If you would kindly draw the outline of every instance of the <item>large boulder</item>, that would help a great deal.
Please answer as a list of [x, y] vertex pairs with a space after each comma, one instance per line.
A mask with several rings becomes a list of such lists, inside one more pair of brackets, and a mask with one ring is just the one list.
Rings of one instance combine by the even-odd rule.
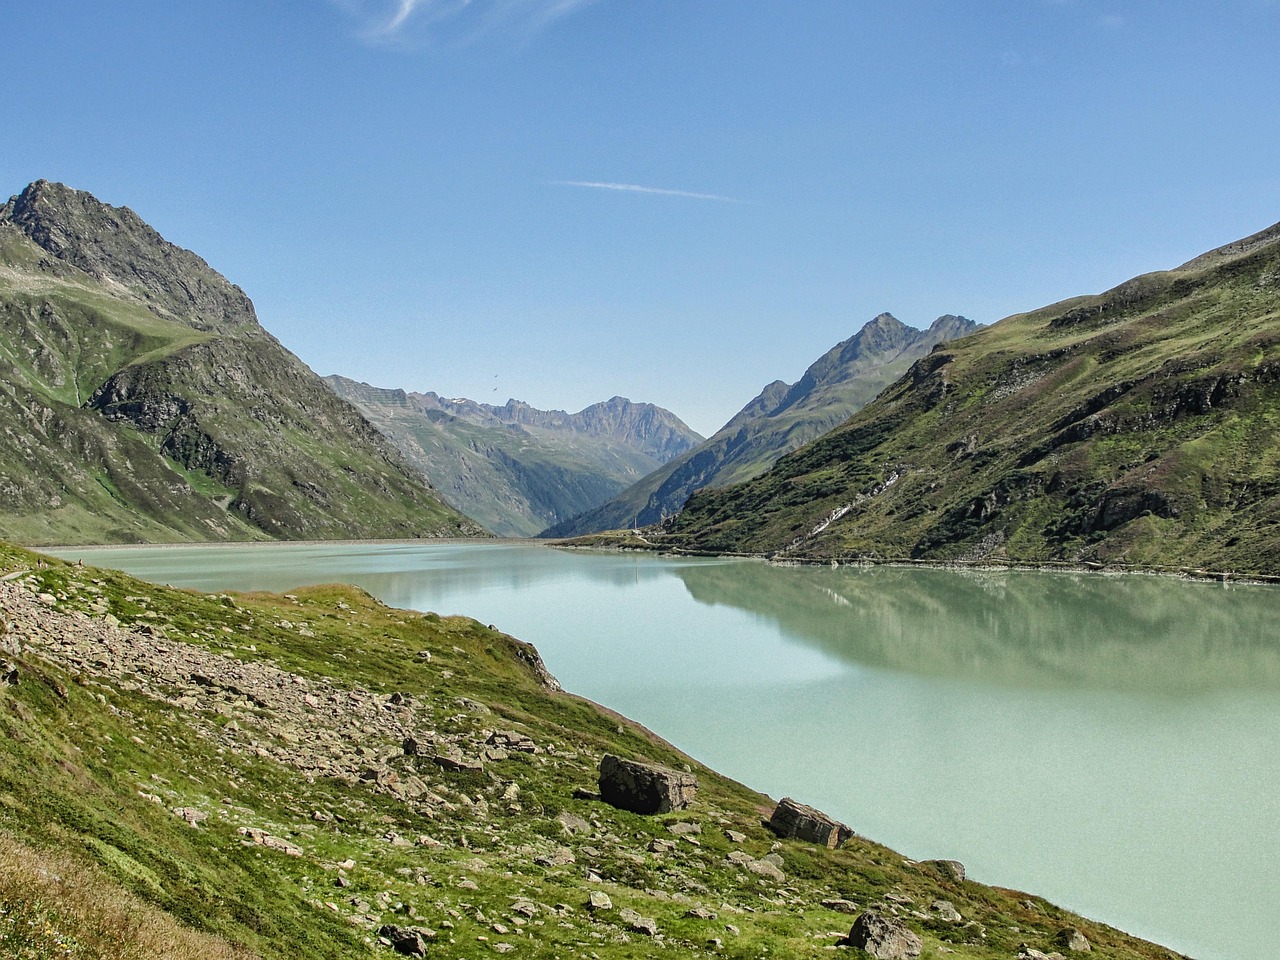
[[831, 849], [836, 849], [854, 834], [848, 826], [833, 819], [815, 808], [800, 803], [786, 796], [778, 804], [767, 823], [768, 827], [781, 837], [796, 838], [823, 845]]
[[869, 911], [860, 915], [855, 921], [845, 942], [848, 945], [860, 948], [878, 960], [906, 960], [920, 955], [923, 947], [922, 939], [899, 920]]
[[1091, 945], [1084, 933], [1076, 928], [1065, 928], [1058, 933], [1057, 938], [1058, 945], [1069, 951], [1076, 952], [1091, 952]]
[[599, 787], [601, 799], [613, 806], [641, 814], [663, 813], [687, 808], [696, 795], [697, 781], [693, 774], [622, 758], [607, 754], [601, 760], [599, 771]]

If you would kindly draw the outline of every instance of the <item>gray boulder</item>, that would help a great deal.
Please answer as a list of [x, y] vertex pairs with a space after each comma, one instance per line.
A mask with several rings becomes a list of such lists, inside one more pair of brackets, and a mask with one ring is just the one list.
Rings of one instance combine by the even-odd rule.
[[833, 819], [815, 808], [800, 803], [785, 796], [778, 804], [767, 823], [768, 828], [783, 838], [796, 838], [823, 845], [831, 849], [836, 849], [854, 834], [848, 826]]
[[1057, 938], [1058, 945], [1069, 951], [1078, 952], [1089, 952], [1092, 948], [1086, 936], [1077, 928], [1065, 928], [1058, 933]]
[[869, 911], [860, 915], [855, 921], [844, 943], [859, 948], [878, 960], [906, 960], [920, 955], [923, 947], [922, 939], [898, 920]]
[[417, 927], [411, 927], [388, 924], [379, 928], [378, 936], [386, 939], [397, 953], [409, 956], [427, 956], [427, 942], [436, 936], [436, 932], [427, 928]]
[[693, 774], [621, 758], [607, 754], [601, 760], [599, 771], [599, 787], [601, 799], [615, 807], [642, 814], [666, 813], [687, 808], [696, 795], [697, 781]]

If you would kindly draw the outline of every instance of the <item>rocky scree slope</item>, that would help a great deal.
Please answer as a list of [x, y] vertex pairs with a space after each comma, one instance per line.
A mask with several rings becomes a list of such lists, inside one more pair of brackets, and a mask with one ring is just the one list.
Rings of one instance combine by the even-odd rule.
[[37, 181], [0, 208], [0, 431], [0, 534], [27, 542], [48, 543], [277, 538], [415, 537], [477, 533], [479, 528], [445, 504], [355, 410], [329, 392], [315, 375], [258, 324], [250, 299], [193, 253], [170, 244], [127, 208], [115, 208], [61, 184]]
[[[475, 621], [390, 609], [352, 588], [318, 587], [283, 595], [207, 595], [149, 585], [115, 572], [78, 567], [0, 544], [0, 654], [7, 663], [0, 687], [0, 842], [45, 858], [55, 852], [188, 925], [262, 958], [370, 958], [409, 955], [640, 958], [659, 950], [672, 957], [823, 957], [850, 932], [855, 915], [880, 917], [900, 943], [960, 959], [1052, 956], [1074, 932], [1100, 955], [1123, 960], [1175, 960], [1170, 951], [1071, 915], [1037, 897], [973, 883], [953, 861], [910, 861], [855, 834], [836, 850], [794, 838], [781, 840], [761, 825], [773, 802], [704, 768], [635, 724], [558, 689], [533, 648]], [[695, 774], [698, 788], [688, 808], [647, 817], [599, 801], [594, 789], [604, 755], [649, 761]], [[68, 894], [53, 886], [39, 903], [20, 893], [3, 904], [10, 917], [38, 917], [59, 943], [77, 938], [78, 928], [59, 907]]]
[[910, 328], [886, 312], [869, 321], [862, 329], [814, 362], [796, 384], [774, 381], [707, 441], [660, 467], [602, 506], [545, 530], [545, 537], [573, 536], [654, 523], [678, 512], [692, 493], [702, 488], [727, 486], [761, 474], [780, 457], [840, 425], [937, 344], [965, 336], [980, 328], [975, 322], [951, 314], [937, 318], [926, 331]]
[[657, 406], [616, 397], [573, 414], [541, 410], [514, 399], [501, 406], [375, 386], [332, 375], [324, 381], [339, 396], [354, 404], [452, 504], [499, 536], [533, 536], [546, 527], [597, 506], [655, 468], [703, 441], [673, 414]]
[[1004, 320], [963, 341], [938, 348], [844, 426], [778, 462], [769, 474], [734, 488], [699, 493], [656, 539], [668, 547], [793, 557], [1090, 563], [1164, 569], [1280, 575], [1280, 432], [1280, 227], [1274, 227], [1167, 272], [1139, 276], [1101, 295], [1082, 297]]

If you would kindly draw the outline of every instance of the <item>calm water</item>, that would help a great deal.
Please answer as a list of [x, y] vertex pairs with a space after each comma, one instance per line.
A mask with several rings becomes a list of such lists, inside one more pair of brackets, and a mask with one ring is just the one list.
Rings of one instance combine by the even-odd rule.
[[273, 589], [333, 581], [356, 583], [391, 605], [472, 616], [536, 644], [565, 687], [624, 712], [721, 771], [776, 797], [789, 793], [910, 856], [959, 858], [981, 881], [1033, 891], [1080, 912], [1208, 960], [1273, 960], [1275, 910], [1280, 901], [1280, 597], [1277, 588], [1191, 584], [1158, 578], [891, 569], [772, 568], [761, 563], [576, 553], [535, 546], [417, 544], [64, 550], [61, 555], [120, 568], [155, 581], [206, 589]]

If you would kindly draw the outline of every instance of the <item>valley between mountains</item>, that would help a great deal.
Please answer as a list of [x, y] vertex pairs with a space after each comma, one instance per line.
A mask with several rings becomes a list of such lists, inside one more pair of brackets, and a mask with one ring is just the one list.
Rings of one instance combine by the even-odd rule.
[[[559, 689], [531, 646], [472, 620], [389, 609], [355, 588], [328, 585], [276, 596], [184, 592], [46, 558], [24, 549], [37, 544], [579, 536], [581, 542], [800, 561], [1071, 564], [1112, 568], [1280, 577], [1280, 226], [1165, 271], [984, 326], [951, 314], [918, 331], [883, 313], [816, 361], [797, 383], [773, 382], [709, 439], [665, 409], [616, 397], [572, 415], [317, 376], [262, 327], [246, 294], [193, 253], [168, 243], [136, 214], [60, 184], [37, 180], [0, 208], [0, 538], [0, 876], [0, 945], [17, 958], [516, 956], [819, 956], [843, 946], [872, 956], [1036, 960], [1091, 949], [1098, 957], [1167, 960], [1177, 955], [1023, 893], [974, 883], [954, 861], [911, 861], [858, 835], [830, 845], [768, 824], [777, 802], [710, 771], [638, 725]], [[676, 806], [645, 814], [605, 800], [607, 755], [642, 761], [692, 792]]]

